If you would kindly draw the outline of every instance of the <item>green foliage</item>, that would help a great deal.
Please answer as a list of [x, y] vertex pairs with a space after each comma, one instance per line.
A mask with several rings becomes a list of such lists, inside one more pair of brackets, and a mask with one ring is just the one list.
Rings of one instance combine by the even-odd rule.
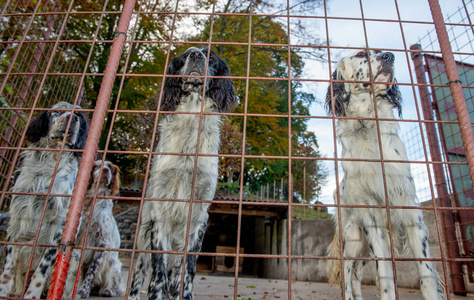
[[316, 208], [310, 207], [304, 207], [298, 206], [300, 207], [293, 207], [292, 210], [292, 215], [293, 219], [301, 219], [306, 220], [321, 219], [332, 218], [332, 215], [326, 212], [317, 210]]
[[[161, 78], [153, 75], [159, 75], [164, 73], [167, 50], [167, 46], [157, 43], [134, 42], [133, 44], [126, 43], [117, 74], [122, 74], [126, 67], [126, 74], [148, 74], [152, 76], [117, 76], [113, 86], [109, 107], [130, 110], [156, 111], [156, 96], [159, 92]], [[95, 33], [98, 25], [97, 41], [93, 47], [90, 43], [75, 43], [75, 50], [78, 60], [85, 64], [89, 56], [88, 72], [101, 74], [105, 71], [113, 40], [115, 36], [120, 14], [116, 13], [102, 14], [102, 20], [98, 14], [88, 15], [76, 15], [68, 20], [67, 31], [70, 39], [79, 40], [91, 40]], [[104, 149], [110, 132], [110, 140], [107, 146], [108, 150], [135, 151], [149, 151], [150, 141], [154, 128], [154, 114], [125, 113], [117, 114], [114, 121], [114, 113], [108, 112], [99, 143], [99, 149]], [[132, 35], [135, 41], [163, 41], [169, 39], [169, 29], [172, 22], [172, 15], [150, 14], [141, 14], [139, 19], [133, 19], [127, 36], [128, 41]], [[147, 157], [128, 154], [119, 154], [109, 153], [107, 157], [122, 167], [123, 184], [138, 188], [145, 175], [141, 171], [146, 169]], [[85, 78], [84, 88], [90, 107], [94, 107], [99, 93], [103, 76], [90, 76]], [[174, 8], [169, 1], [161, 2], [160, 1], [142, 3], [141, 11], [154, 11], [169, 12]], [[99, 11], [103, 10], [103, 3], [99, 1], [89, 1], [83, 0], [75, 2], [75, 10]], [[123, 7], [123, 0], [108, 0], [107, 11], [113, 11], [120, 12]], [[119, 96], [120, 87], [122, 88]]]
[[235, 181], [231, 182], [219, 182], [218, 185], [218, 189], [223, 191], [227, 193], [239, 194], [240, 188], [240, 184], [238, 181]]

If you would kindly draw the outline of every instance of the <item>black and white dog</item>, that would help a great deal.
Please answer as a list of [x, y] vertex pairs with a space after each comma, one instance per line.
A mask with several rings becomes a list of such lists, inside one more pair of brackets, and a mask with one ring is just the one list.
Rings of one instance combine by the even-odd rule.
[[[86, 250], [84, 254], [82, 269], [83, 278], [78, 293], [82, 298], [86, 298], [93, 294], [100, 296], [113, 297], [117, 297], [123, 295], [125, 287], [122, 283], [121, 272], [122, 264], [118, 256], [118, 251], [104, 251]], [[116, 249], [120, 248], [120, 235], [117, 223], [113, 215], [113, 200], [109, 199], [97, 198], [93, 211], [88, 233], [86, 245], [90, 247], [111, 248]], [[120, 186], [120, 171], [119, 167], [106, 160], [101, 171], [102, 160], [97, 160], [94, 164], [89, 182], [88, 195], [92, 197], [95, 195], [100, 196], [114, 196], [118, 195]], [[87, 198], [84, 203], [81, 227], [78, 240], [83, 242], [87, 224], [92, 208], [93, 198]]]
[[[360, 161], [342, 161], [344, 176], [339, 187], [340, 203], [346, 205], [386, 205], [386, 198], [389, 205], [402, 206], [418, 206], [415, 186], [408, 163], [387, 162], [383, 164], [364, 160], [407, 160], [405, 148], [398, 134], [399, 124], [395, 120], [394, 109], [401, 113], [401, 97], [397, 86], [392, 84], [394, 80], [394, 56], [391, 52], [373, 51], [359, 51], [340, 60], [333, 75], [333, 80], [357, 82], [335, 82], [327, 89], [326, 106], [329, 114], [333, 112], [336, 117], [350, 117], [337, 120], [336, 132], [337, 138], [342, 146], [342, 159], [359, 159]], [[388, 228], [390, 226], [395, 249], [409, 250], [417, 258], [430, 258], [430, 251], [428, 243], [428, 231], [425, 225], [422, 211], [417, 209], [390, 209], [390, 223], [385, 209], [369, 208], [341, 208], [343, 251], [345, 257], [362, 257], [370, 254], [377, 258], [391, 258]], [[420, 277], [421, 289], [424, 299], [440, 299], [445, 290], [431, 261], [417, 261]], [[360, 282], [362, 277], [363, 261], [346, 259], [343, 268], [344, 275], [345, 299], [362, 299]], [[395, 299], [392, 261], [378, 259], [376, 263], [380, 288], [381, 299]], [[340, 278], [340, 264], [328, 260], [328, 271], [330, 279]], [[329, 256], [339, 256], [339, 240], [336, 229], [336, 238], [328, 248]], [[379, 127], [380, 141], [378, 137], [377, 126]], [[375, 120], [376, 115], [379, 121]], [[385, 192], [386, 185], [387, 199]]]
[[[182, 75], [186, 77], [167, 77], [164, 83], [161, 110], [181, 112], [192, 112], [196, 114], [166, 114], [159, 124], [160, 138], [156, 152], [189, 154], [184, 156], [172, 155], [157, 155], [153, 159], [149, 183], [145, 198], [170, 199], [169, 201], [148, 201], [144, 203], [138, 239], [138, 249], [143, 250], [200, 252], [207, 225], [209, 203], [193, 203], [188, 245], [185, 250], [185, 243], [191, 194], [194, 190], [193, 199], [212, 200], [215, 193], [218, 173], [218, 157], [199, 156], [196, 170], [194, 170], [196, 149], [199, 143], [199, 154], [217, 155], [220, 141], [221, 115], [203, 115], [199, 142], [198, 135], [200, 120], [199, 112], [232, 112], [237, 103], [232, 81], [224, 76], [230, 76], [229, 70], [225, 62], [212, 51], [192, 47], [174, 59], [170, 65], [167, 74], [172, 75]], [[158, 253], [139, 253], [130, 292], [129, 299], [138, 299], [140, 289], [146, 277], [151, 262], [151, 281], [149, 287], [149, 299], [178, 299], [180, 292], [181, 276], [184, 276], [183, 299], [193, 299], [193, 284], [197, 255], [187, 255], [186, 259], [185, 274], [182, 274], [183, 255], [173, 255]], [[222, 78], [208, 78], [204, 79], [203, 75], [214, 76], [222, 76]], [[192, 185], [193, 171], [196, 175], [194, 186]]]
[[[46, 286], [50, 279], [67, 213], [71, 197], [55, 195], [72, 195], [74, 185], [78, 169], [78, 160], [81, 152], [63, 152], [59, 158], [59, 151], [46, 151], [50, 149], [59, 149], [64, 142], [64, 149], [83, 149], [86, 140], [88, 129], [88, 122], [82, 112], [71, 113], [72, 105], [64, 102], [60, 102], [43, 112], [29, 124], [26, 133], [26, 138], [31, 144], [29, 148], [41, 148], [47, 150], [26, 150], [21, 153], [22, 162], [17, 171], [18, 177], [12, 189], [12, 193], [36, 193], [44, 195], [29, 195], [13, 194], [9, 213], [10, 219], [7, 232], [9, 242], [33, 243], [39, 224], [41, 213], [45, 210], [37, 243], [43, 245], [55, 245], [51, 248], [37, 247], [35, 253], [31, 268], [32, 274], [25, 296], [27, 298], [40, 298]], [[0, 296], [6, 297], [11, 294], [21, 298], [28, 274], [32, 247], [8, 245], [6, 249], [6, 256], [4, 270], [0, 279]], [[73, 283], [67, 285], [64, 295], [64, 299], [71, 299]], [[52, 184], [51, 193], [46, 202], [46, 194]], [[58, 159], [59, 163], [56, 173], [54, 172]], [[67, 125], [70, 121], [69, 129], [66, 133]], [[74, 109], [82, 109], [78, 105]]]

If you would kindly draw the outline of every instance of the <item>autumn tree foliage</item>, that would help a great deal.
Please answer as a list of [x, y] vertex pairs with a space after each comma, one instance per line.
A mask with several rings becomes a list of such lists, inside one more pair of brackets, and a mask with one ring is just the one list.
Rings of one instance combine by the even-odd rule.
[[[130, 187], [140, 187], [145, 175], [147, 156], [142, 154], [122, 154], [113, 151], [149, 151], [152, 146], [152, 138], [157, 118], [157, 104], [168, 52], [173, 57], [192, 45], [179, 43], [168, 44], [172, 33], [174, 40], [184, 41], [211, 42], [213, 50], [228, 63], [233, 76], [251, 76], [259, 79], [245, 80], [234, 80], [236, 90], [241, 101], [235, 112], [260, 115], [245, 118], [232, 116], [223, 121], [221, 154], [241, 155], [242, 151], [248, 155], [286, 157], [290, 155], [311, 158], [303, 160], [292, 159], [292, 168], [294, 199], [301, 201], [310, 201], [317, 196], [325, 177], [325, 171], [317, 165], [319, 155], [316, 135], [307, 129], [307, 118], [288, 116], [310, 116], [309, 108], [316, 100], [312, 93], [303, 92], [301, 81], [293, 80], [301, 77], [306, 59], [321, 59], [303, 48], [288, 47], [288, 25], [291, 28], [293, 42], [299, 38], [309, 45], [321, 44], [317, 37], [305, 34], [305, 29], [298, 19], [293, 18], [287, 25], [286, 18], [274, 18], [258, 15], [264, 11], [271, 11], [284, 17], [287, 9], [273, 1], [220, 0], [215, 8], [217, 12], [232, 13], [244, 13], [240, 15], [215, 15], [211, 18], [194, 15], [165, 13], [175, 10], [175, 1], [146, 1], [141, 4], [139, 17], [132, 18], [127, 40], [134, 42], [125, 44], [124, 52], [112, 93], [110, 106], [126, 111], [116, 114], [108, 113], [101, 137], [99, 148], [111, 150], [106, 157], [121, 166], [124, 183]], [[104, 73], [120, 14], [116, 13], [73, 15], [66, 25], [70, 40], [92, 40], [99, 24], [95, 44], [85, 43], [75, 43], [75, 54], [87, 67], [89, 73]], [[243, 176], [244, 184], [250, 192], [257, 192], [262, 185], [283, 179], [289, 180], [289, 159], [245, 159], [243, 171], [241, 157], [224, 157], [219, 160], [220, 172], [219, 177], [222, 182], [238, 182]], [[92, 76], [85, 77], [85, 95], [92, 108], [95, 104], [103, 76]], [[180, 4], [180, 12], [211, 11], [214, 0], [196, 0], [193, 5], [186, 3]], [[322, 0], [300, 0], [292, 3], [291, 14], [319, 8]], [[77, 0], [75, 10], [102, 11], [103, 1]], [[124, 0], [109, 0], [105, 10], [109, 12], [121, 12]], [[133, 111], [147, 111], [147, 113], [133, 113]], [[252, 44], [249, 48], [246, 44], [249, 40]], [[120, 76], [126, 67], [125, 76]], [[255, 15], [249, 17], [251, 10]], [[250, 70], [246, 68], [250, 61]]]
[[[133, 37], [134, 43], [125, 43], [122, 57], [117, 74], [122, 75], [126, 67], [126, 76], [117, 76], [113, 86], [109, 107], [123, 110], [144, 111], [156, 112], [156, 100], [160, 89], [161, 77], [165, 69], [166, 56], [169, 45], [158, 42], [169, 40], [173, 21], [173, 14], [151, 14], [143, 13], [136, 17], [132, 18], [127, 37], [128, 42]], [[89, 73], [102, 75], [105, 70], [124, 2], [123, 0], [108, 0], [105, 9], [108, 13], [102, 14], [84, 14], [72, 15], [67, 22], [67, 33], [70, 40], [92, 40], [98, 26], [96, 44], [86, 43], [75, 43], [75, 51], [78, 58], [86, 67]], [[99, 149], [104, 149], [124, 151], [150, 151], [151, 139], [154, 129], [155, 113], [119, 113], [114, 116], [112, 112], [108, 112], [99, 143]], [[146, 155], [123, 154], [110, 152], [106, 157], [120, 166], [124, 184], [136, 188], [140, 188], [144, 178], [147, 161]], [[94, 107], [103, 77], [99, 76], [87, 76], [84, 81], [85, 97], [90, 107]], [[157, 11], [164, 12], [172, 12], [175, 7], [173, 1], [146, 1], [141, 3], [140, 11], [145, 12]], [[94, 1], [80, 0], [74, 2], [73, 10], [80, 11], [94, 11], [99, 12], [104, 9], [104, 1]], [[70, 1], [61, 0], [66, 8]], [[182, 17], [177, 15], [176, 21], [178, 25]], [[149, 76], [133, 76], [133, 74], [149, 74]]]

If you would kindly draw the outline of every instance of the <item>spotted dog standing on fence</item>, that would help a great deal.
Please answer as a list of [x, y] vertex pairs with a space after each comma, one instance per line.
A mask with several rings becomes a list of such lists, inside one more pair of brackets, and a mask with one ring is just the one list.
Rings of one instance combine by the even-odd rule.
[[[213, 51], [191, 47], [173, 60], [168, 69], [167, 75], [182, 75], [186, 77], [167, 77], [164, 83], [163, 96], [161, 100], [161, 111], [191, 112], [195, 114], [165, 114], [159, 125], [160, 138], [156, 151], [162, 153], [183, 153], [188, 155], [156, 155], [153, 159], [150, 178], [145, 198], [162, 199], [171, 199], [167, 201], [148, 201], [144, 202], [138, 238], [138, 250], [175, 251], [184, 252], [189, 210], [189, 201], [193, 192], [193, 199], [204, 200], [212, 200], [216, 190], [218, 171], [218, 157], [198, 156], [195, 170], [196, 149], [199, 144], [199, 154], [217, 155], [220, 141], [221, 115], [203, 115], [201, 123], [199, 113], [232, 112], [237, 103], [232, 81], [224, 76], [230, 76], [229, 70], [225, 62], [216, 55]], [[197, 255], [186, 255], [185, 269], [182, 275], [183, 255], [173, 255], [161, 253], [139, 253], [130, 290], [129, 299], [138, 299], [140, 289], [149, 271], [151, 271], [151, 281], [148, 289], [149, 299], [179, 299], [181, 279], [184, 275], [183, 299], [193, 299], [193, 284]], [[200, 252], [203, 239], [207, 226], [209, 203], [193, 203], [187, 252]], [[222, 76], [222, 78], [204, 78], [208, 64], [207, 76]], [[193, 187], [193, 175], [195, 171], [195, 181]]]
[[[333, 112], [336, 117], [353, 117], [354, 119], [341, 119], [337, 120], [336, 135], [342, 147], [342, 159], [358, 159], [363, 161], [342, 161], [344, 176], [339, 187], [340, 205], [386, 205], [385, 185], [389, 205], [400, 206], [418, 206], [414, 183], [408, 163], [383, 162], [383, 170], [380, 162], [370, 162], [366, 160], [380, 160], [380, 146], [385, 160], [407, 160], [404, 146], [398, 134], [399, 126], [392, 110], [401, 111], [401, 96], [396, 85], [391, 84], [394, 80], [394, 56], [391, 52], [373, 51], [359, 51], [340, 60], [333, 74], [333, 80], [345, 80], [358, 82], [335, 82], [327, 89], [326, 106], [329, 113]], [[430, 259], [430, 249], [428, 243], [428, 231], [424, 222], [422, 210], [416, 209], [390, 209], [390, 223], [386, 223], [388, 216], [385, 208], [341, 208], [343, 252], [344, 257], [366, 257], [370, 254], [377, 258], [390, 258], [391, 254], [388, 227], [390, 225], [394, 248], [408, 250], [417, 258]], [[428, 300], [440, 299], [444, 293], [444, 286], [431, 261], [417, 261], [423, 298]], [[364, 262], [359, 260], [344, 259], [343, 271], [344, 277], [345, 299], [362, 299], [361, 288], [361, 281]], [[395, 299], [394, 281], [391, 260], [376, 260], [381, 299]], [[328, 270], [330, 281], [340, 281], [340, 262], [328, 261]], [[340, 256], [339, 236], [336, 228], [336, 235], [328, 250], [330, 256]], [[377, 115], [378, 121], [373, 120]], [[338, 227], [336, 215], [335, 222]]]
[[[122, 296], [125, 290], [125, 286], [122, 281], [121, 274], [122, 264], [119, 258], [117, 251], [106, 251], [86, 250], [83, 260], [82, 271], [83, 278], [78, 293], [83, 299], [93, 295], [112, 297]], [[120, 248], [121, 241], [117, 223], [113, 215], [113, 200], [109, 199], [97, 198], [90, 223], [86, 245], [90, 247], [111, 248], [116, 249]], [[97, 160], [94, 164], [91, 174], [88, 190], [88, 196], [118, 196], [120, 185], [120, 168], [109, 161], [105, 161], [101, 171], [102, 160]], [[92, 208], [92, 197], [85, 200], [80, 231], [78, 241], [83, 241], [88, 219]]]
[[[28, 298], [40, 298], [45, 291], [51, 276], [70, 201], [74, 185], [78, 169], [78, 159], [82, 153], [65, 151], [58, 157], [60, 151], [31, 150], [26, 150], [21, 153], [21, 165], [17, 170], [18, 176], [12, 189], [12, 193], [32, 193], [40, 195], [31, 195], [13, 194], [9, 213], [10, 219], [7, 231], [8, 242], [33, 243], [43, 209], [45, 209], [37, 244], [44, 245], [53, 245], [54, 248], [36, 247], [31, 267], [31, 280], [24, 296]], [[83, 113], [79, 112], [71, 113], [72, 105], [63, 101], [52, 106], [50, 110], [41, 112], [29, 125], [26, 132], [26, 138], [30, 143], [29, 149], [51, 149], [58, 150], [64, 142], [64, 149], [83, 149], [87, 137], [88, 127], [88, 122]], [[28, 274], [32, 247], [8, 245], [3, 273], [0, 278], [0, 296], [5, 297], [11, 295], [21, 298]], [[70, 299], [75, 281], [68, 280], [62, 299]], [[78, 262], [77, 252], [73, 252], [68, 279], [74, 277], [77, 270], [72, 267]], [[52, 184], [50, 197], [45, 196]], [[69, 131], [65, 131], [70, 120]], [[59, 162], [56, 173], [55, 169], [59, 158]], [[74, 109], [82, 109], [78, 105]]]

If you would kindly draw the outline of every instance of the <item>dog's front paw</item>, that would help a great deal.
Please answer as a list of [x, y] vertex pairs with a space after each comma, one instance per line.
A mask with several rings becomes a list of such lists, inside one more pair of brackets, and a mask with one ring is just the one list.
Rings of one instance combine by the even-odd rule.
[[111, 297], [120, 296], [118, 295], [114, 292], [114, 291], [110, 289], [107, 289], [103, 291], [100, 295], [102, 297]]
[[88, 298], [90, 295], [90, 287], [88, 286], [82, 286], [77, 293], [80, 297], [81, 298]]
[[36, 299], [40, 299], [42, 292], [42, 290], [41, 289], [31, 288], [31, 286], [30, 286], [25, 294], [24, 298]]

